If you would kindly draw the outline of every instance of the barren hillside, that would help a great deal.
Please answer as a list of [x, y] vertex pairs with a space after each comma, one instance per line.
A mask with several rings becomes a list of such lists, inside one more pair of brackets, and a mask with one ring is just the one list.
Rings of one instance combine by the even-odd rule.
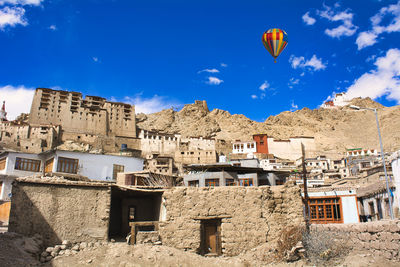
[[[200, 105], [189, 104], [179, 111], [174, 111], [170, 109], [148, 115], [142, 114], [137, 115], [138, 127], [147, 130], [155, 130], [166, 133], [179, 133], [185, 136], [195, 136], [212, 137], [229, 140], [249, 140], [254, 133], [265, 133], [276, 138], [285, 138], [302, 135], [315, 137], [318, 151], [326, 154], [333, 153], [343, 153], [345, 149], [358, 147], [367, 148], [379, 148], [379, 144], [375, 119], [373, 111], [358, 111], [345, 107], [337, 109], [316, 109], [312, 110], [305, 108], [293, 112], [287, 111], [275, 116], [271, 116], [264, 122], [255, 122], [242, 115], [235, 114], [233, 115], [226, 111], [216, 109], [210, 111]], [[363, 107], [378, 108], [379, 117], [385, 150], [392, 151], [400, 148], [400, 106], [385, 107], [369, 98], [357, 98], [352, 100], [352, 104]]]

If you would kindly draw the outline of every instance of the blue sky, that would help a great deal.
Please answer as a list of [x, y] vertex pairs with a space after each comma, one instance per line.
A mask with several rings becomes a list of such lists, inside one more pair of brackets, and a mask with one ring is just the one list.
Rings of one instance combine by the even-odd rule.
[[[0, 101], [6, 100], [10, 118], [21, 111], [28, 112], [33, 88], [40, 87], [79, 91], [89, 95], [99, 95], [111, 100], [123, 101], [136, 104], [138, 111], [152, 112], [171, 107], [180, 107], [197, 99], [207, 100], [210, 109], [217, 108], [244, 115], [259, 122], [286, 110], [295, 110], [305, 107], [316, 108], [335, 92], [347, 91], [350, 96], [369, 96], [385, 105], [396, 105], [400, 100], [400, 51], [398, 47], [400, 39], [400, 2], [368, 0], [358, 1], [203, 1], [124, 1], [0, 0]], [[264, 31], [274, 27], [284, 29], [289, 35], [288, 45], [279, 57], [276, 64], [261, 43], [261, 37]]]

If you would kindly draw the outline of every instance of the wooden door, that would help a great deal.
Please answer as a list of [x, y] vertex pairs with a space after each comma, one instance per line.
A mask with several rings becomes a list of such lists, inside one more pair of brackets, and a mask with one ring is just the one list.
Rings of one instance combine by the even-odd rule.
[[221, 255], [222, 251], [221, 246], [221, 238], [220, 231], [221, 221], [218, 219], [211, 219], [209, 220], [203, 220], [201, 223], [201, 249], [200, 253], [203, 255]]
[[2, 222], [4, 224], [8, 224], [9, 216], [10, 214], [11, 202], [6, 202], [1, 204], [0, 205], [0, 222]]
[[206, 224], [205, 227], [205, 252], [206, 254], [210, 253], [213, 254], [217, 254], [217, 225], [213, 224]]
[[45, 162], [45, 173], [49, 173], [52, 172], [53, 168], [53, 166], [54, 158], [50, 159]]

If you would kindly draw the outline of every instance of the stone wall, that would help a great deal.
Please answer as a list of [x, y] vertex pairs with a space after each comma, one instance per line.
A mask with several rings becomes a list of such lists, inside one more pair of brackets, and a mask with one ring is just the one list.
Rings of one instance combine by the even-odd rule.
[[352, 224], [339, 224], [317, 225], [311, 225], [311, 231], [323, 231], [335, 237], [341, 243], [354, 250], [372, 253], [377, 256], [382, 256], [390, 260], [400, 260], [400, 220], [385, 220], [372, 222]]
[[237, 255], [244, 251], [250, 250], [264, 243], [275, 240], [280, 236], [280, 231], [286, 227], [303, 224], [302, 205], [299, 188], [289, 185], [270, 187], [266, 186], [260, 187], [227, 187], [205, 188], [175, 188], [164, 191], [162, 202], [159, 231], [163, 245], [196, 252], [200, 252], [201, 240], [201, 219], [221, 218], [221, 238], [223, 255], [232, 256]]
[[43, 237], [44, 245], [49, 246], [59, 244], [64, 240], [72, 240], [75, 242], [103, 240], [107, 240], [108, 236], [109, 215], [110, 203], [110, 187], [104, 184], [96, 183], [75, 182], [63, 180], [57, 181], [52, 181], [28, 178], [19, 178], [13, 183], [11, 211], [9, 223], [9, 231], [14, 232], [28, 236], [39, 234]]

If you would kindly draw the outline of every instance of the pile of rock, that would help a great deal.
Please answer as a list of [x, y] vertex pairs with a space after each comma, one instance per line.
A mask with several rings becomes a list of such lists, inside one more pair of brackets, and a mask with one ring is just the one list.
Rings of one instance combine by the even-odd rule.
[[90, 250], [107, 244], [108, 243], [104, 241], [100, 242], [88, 242], [72, 243], [68, 240], [64, 240], [61, 245], [57, 245], [53, 247], [50, 247], [46, 248], [46, 250], [41, 253], [40, 258], [40, 262], [44, 263], [50, 261], [54, 258], [58, 256], [65, 256], [74, 255], [78, 253], [79, 251]]
[[299, 241], [290, 251], [286, 251], [284, 260], [288, 262], [291, 262], [299, 260], [305, 257], [305, 253], [306, 251], [303, 245], [302, 241]]

